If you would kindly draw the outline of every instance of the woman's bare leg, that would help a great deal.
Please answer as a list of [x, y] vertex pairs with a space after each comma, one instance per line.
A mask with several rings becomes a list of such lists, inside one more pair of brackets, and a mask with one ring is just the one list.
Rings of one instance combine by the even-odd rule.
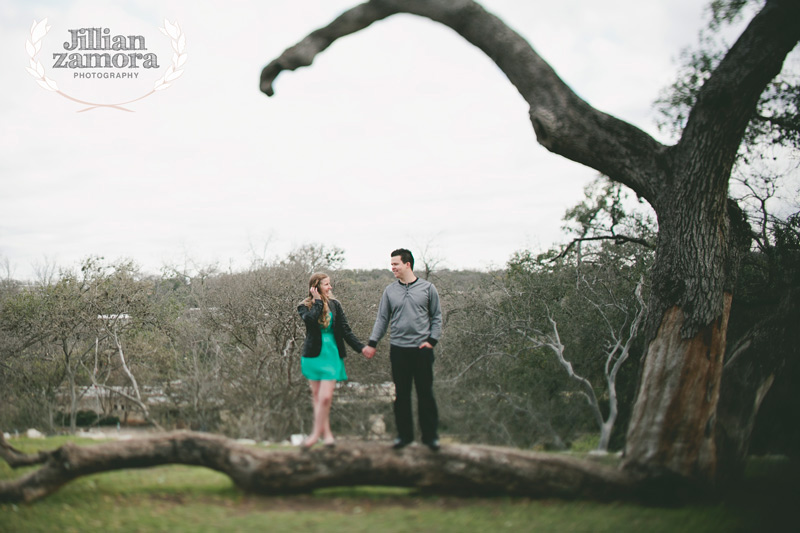
[[314, 415], [313, 429], [310, 435], [306, 438], [302, 444], [302, 447], [309, 448], [315, 444], [319, 439], [323, 429], [318, 425], [319, 413], [318, 415], [319, 407], [319, 396], [320, 386], [322, 382], [314, 380], [309, 380], [310, 387], [312, 395], [312, 403]]
[[318, 409], [317, 411], [318, 421], [315, 425], [320, 428], [323, 439], [326, 444], [333, 444], [334, 438], [330, 426], [330, 411], [332, 403], [332, 398], [336, 383], [334, 380], [321, 381], [318, 393]]

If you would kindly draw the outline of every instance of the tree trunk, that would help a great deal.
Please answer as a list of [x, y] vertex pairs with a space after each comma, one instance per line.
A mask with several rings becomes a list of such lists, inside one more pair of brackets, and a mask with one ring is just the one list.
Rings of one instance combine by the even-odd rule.
[[65, 370], [67, 375], [70, 398], [70, 412], [69, 416], [70, 424], [70, 433], [75, 434], [77, 430], [77, 412], [78, 402], [74, 372], [74, 371], [70, 363], [70, 355], [65, 342], [63, 345], [65, 366]]
[[642, 470], [649, 476], [670, 475], [674, 473], [701, 481], [711, 480], [715, 473], [714, 423], [725, 344], [725, 334], [731, 298], [727, 294], [725, 308], [719, 319], [688, 339], [683, 338], [681, 332], [686, 322], [683, 311], [675, 306], [665, 314], [656, 338], [649, 345], [639, 389], [630, 422], [625, 453], [625, 466], [630, 469]]
[[[657, 261], [652, 270], [652, 291], [645, 334], [648, 343], [626, 441], [624, 466], [653, 476], [675, 474], [706, 483], [714, 478], [716, 467], [714, 433], [715, 415], [726, 342], [727, 325], [732, 297], [731, 292], [738, 254], [735, 244], [729, 242], [730, 229], [725, 213], [727, 190], [725, 179], [706, 179], [705, 184], [718, 183], [716, 194], [686, 194], [698, 180], [693, 180], [677, 190], [670, 207], [661, 208], [665, 215], [660, 223], [657, 247]], [[685, 172], [690, 176], [708, 170], [701, 168]]]
[[596, 450], [599, 452], [608, 452], [608, 449], [610, 442], [614, 425], [616, 421], [616, 415], [614, 414], [613, 416], [609, 416], [608, 420], [601, 425], [600, 431], [600, 435], [598, 443]]
[[[0, 439], [0, 454], [14, 466], [44, 464], [41, 468], [14, 480], [0, 482], [0, 502], [29, 502], [45, 497], [73, 479], [90, 474], [128, 468], [141, 468], [169, 464], [181, 464], [207, 467], [228, 475], [236, 486], [245, 491], [262, 494], [284, 494], [306, 492], [323, 487], [366, 485], [415, 487], [431, 492], [473, 495], [509, 495], [513, 496], [645, 500], [649, 493], [647, 487], [632, 476], [614, 468], [559, 455], [534, 453], [499, 447], [446, 445], [438, 452], [431, 452], [427, 447], [411, 446], [397, 452], [387, 443], [341, 442], [334, 448], [319, 447], [311, 451], [292, 450], [272, 450], [239, 444], [226, 438], [201, 433], [179, 432], [147, 438], [114, 442], [82, 447], [69, 443], [54, 451], [27, 456], [13, 449]], [[675, 491], [675, 497], [681, 497], [684, 491]]]

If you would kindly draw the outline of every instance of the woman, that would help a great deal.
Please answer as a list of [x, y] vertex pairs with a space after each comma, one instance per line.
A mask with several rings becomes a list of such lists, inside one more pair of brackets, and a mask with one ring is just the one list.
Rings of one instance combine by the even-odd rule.
[[363, 353], [365, 346], [353, 333], [348, 324], [341, 304], [333, 298], [330, 278], [325, 274], [318, 273], [312, 275], [309, 282], [309, 295], [298, 305], [298, 311], [306, 326], [306, 336], [302, 351], [301, 366], [303, 375], [309, 380], [312, 396], [314, 415], [313, 431], [301, 445], [306, 449], [311, 448], [321, 437], [325, 446], [333, 446], [335, 441], [330, 427], [330, 411], [334, 389], [337, 381], [347, 380], [343, 359], [346, 355], [345, 341], [356, 351]]

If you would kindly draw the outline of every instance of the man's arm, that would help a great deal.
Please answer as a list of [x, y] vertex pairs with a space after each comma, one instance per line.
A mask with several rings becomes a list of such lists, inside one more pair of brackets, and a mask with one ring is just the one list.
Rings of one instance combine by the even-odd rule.
[[374, 348], [385, 334], [388, 328], [390, 317], [390, 307], [387, 288], [383, 293], [380, 301], [376, 319], [373, 329], [368, 342], [368, 346]]
[[428, 341], [433, 347], [441, 337], [442, 333], [442, 316], [438, 291], [432, 283], [429, 292], [428, 312], [430, 319], [430, 333]]

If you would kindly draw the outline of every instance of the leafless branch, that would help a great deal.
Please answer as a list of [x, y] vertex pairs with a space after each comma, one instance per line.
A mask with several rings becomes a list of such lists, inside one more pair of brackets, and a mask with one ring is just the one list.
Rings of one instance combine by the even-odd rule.
[[626, 236], [627, 235], [609, 235], [605, 236], [583, 237], [574, 239], [556, 256], [549, 261], [554, 262], [566, 256], [567, 253], [577, 244], [582, 242], [608, 240], [614, 241], [617, 245], [628, 243], [638, 244], [650, 250], [654, 250], [655, 246], [647, 240], [642, 238]]

